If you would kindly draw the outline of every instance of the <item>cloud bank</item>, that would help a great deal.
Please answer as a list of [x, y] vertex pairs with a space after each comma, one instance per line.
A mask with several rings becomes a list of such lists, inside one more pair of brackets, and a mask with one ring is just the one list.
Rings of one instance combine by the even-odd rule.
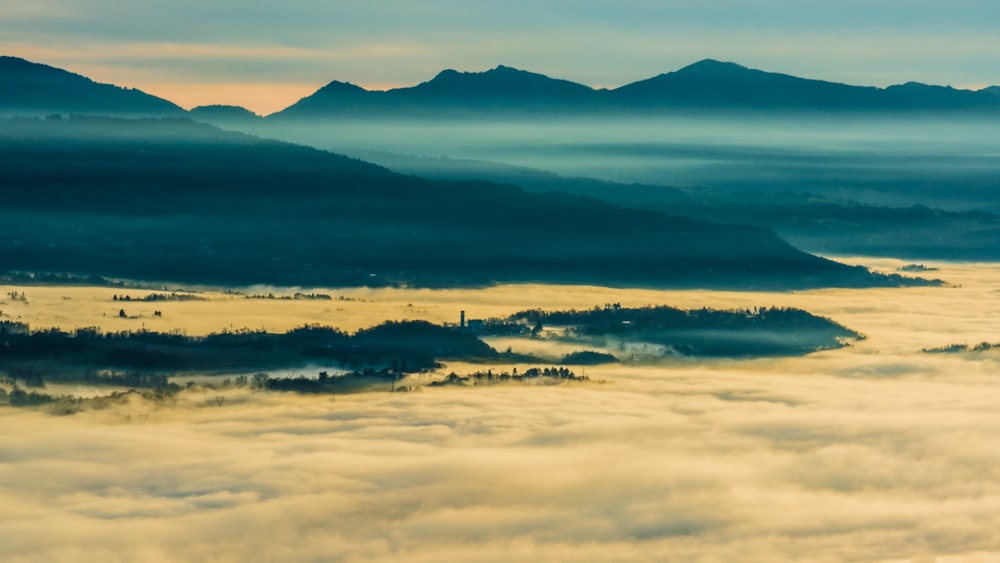
[[[0, 558], [6, 561], [247, 561], [675, 560], [694, 561], [990, 561], [1000, 557], [1000, 464], [998, 355], [950, 356], [920, 354], [919, 347], [1000, 331], [995, 291], [998, 268], [984, 265], [943, 265], [941, 276], [962, 283], [962, 288], [811, 292], [785, 295], [693, 292], [617, 292], [626, 299], [666, 301], [676, 305], [793, 302], [867, 333], [869, 338], [855, 347], [801, 358], [683, 363], [661, 368], [588, 368], [588, 376], [608, 382], [551, 387], [521, 386], [311, 397], [228, 389], [223, 407], [216, 406], [215, 392], [185, 394], [173, 405], [149, 404], [133, 396], [128, 403], [62, 418], [33, 410], [0, 409], [0, 491]], [[579, 288], [537, 293], [499, 287], [479, 293], [483, 310], [548, 299], [553, 307], [593, 302], [611, 289]], [[474, 293], [413, 291], [400, 295], [429, 317]], [[357, 290], [370, 306], [392, 308], [389, 290]]]
[[998, 388], [989, 374], [850, 379], [809, 373], [768, 374], [765, 370], [704, 368], [642, 374], [607, 372], [616, 382], [602, 385], [427, 391], [402, 395], [374, 394], [325, 399], [229, 393], [221, 409], [210, 396], [188, 397], [191, 404], [165, 409], [139, 403], [67, 418], [4, 409], [0, 421], [6, 429], [0, 496], [6, 508], [0, 519], [0, 555], [6, 560], [269, 560], [604, 560], [676, 558], [686, 560], [892, 560], [927, 555], [997, 554], [1000, 540], [992, 523], [1000, 516], [1000, 456], [996, 436]]

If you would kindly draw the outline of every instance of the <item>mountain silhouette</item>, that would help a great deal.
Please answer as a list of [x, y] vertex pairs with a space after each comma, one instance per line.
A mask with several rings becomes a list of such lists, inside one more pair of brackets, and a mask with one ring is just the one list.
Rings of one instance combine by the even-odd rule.
[[577, 110], [594, 107], [598, 99], [595, 89], [579, 84], [501, 65], [484, 72], [461, 72], [449, 69], [441, 72], [431, 80], [414, 86], [383, 91], [370, 91], [349, 83], [334, 81], [308, 97], [274, 115], [280, 117], [309, 117], [316, 114], [379, 113], [388, 115], [401, 112], [414, 113], [458, 113], [500, 111], [560, 112], [567, 108]]
[[[609, 90], [600, 89], [502, 65], [483, 72], [443, 71], [430, 80], [413, 86], [374, 92], [346, 82], [334, 81], [268, 118], [310, 120], [328, 117], [400, 117], [538, 115], [586, 115], [632, 113], [648, 114], [693, 111], [806, 112], [912, 112], [1000, 114], [1000, 87], [995, 86], [974, 91], [911, 82], [886, 88], [850, 85], [758, 70], [732, 63], [706, 59], [678, 70]], [[0, 115], [41, 115], [60, 113], [158, 117], [186, 115], [183, 109], [168, 101], [139, 91], [96, 82], [67, 71], [13, 57], [0, 57]], [[196, 110], [191, 117], [219, 123], [253, 117], [236, 111], [217, 108]]]
[[333, 115], [348, 112], [353, 112], [363, 109], [373, 107], [376, 98], [385, 93], [379, 92], [372, 92], [353, 84], [334, 80], [313, 94], [300, 100], [295, 104], [271, 116], [280, 115], [298, 117], [308, 117], [316, 115]]
[[76, 113], [127, 116], [174, 116], [183, 114], [184, 110], [171, 102], [145, 93], [139, 90], [98, 83], [83, 76], [60, 69], [14, 57], [0, 56], [0, 115], [45, 115], [55, 113]]
[[442, 71], [432, 80], [411, 88], [397, 89], [398, 94], [468, 103], [534, 103], [547, 104], [554, 100], [570, 103], [591, 100], [594, 93], [592, 88], [572, 82], [501, 65], [486, 72], [460, 72], [453, 70]]
[[233, 126], [237, 127], [242, 126], [250, 126], [258, 123], [263, 120], [262, 116], [258, 115], [243, 107], [231, 105], [209, 105], [195, 107], [188, 111], [188, 116], [192, 119], [203, 122], [224, 127]]
[[873, 87], [860, 87], [755, 70], [737, 64], [706, 59], [675, 71], [624, 86], [611, 92], [611, 96], [622, 106], [640, 108], [682, 106], [714, 108], [723, 107], [774, 109], [871, 109], [879, 106], [880, 90]]
[[997, 101], [995, 97], [991, 97], [988, 91], [979, 91], [961, 90], [946, 86], [929, 85], [915, 82], [909, 82], [904, 84], [891, 86], [885, 90], [895, 107], [904, 108], [945, 110], [964, 109], [974, 109], [989, 105]]
[[678, 70], [609, 90], [596, 90], [584, 85], [504, 66], [480, 73], [445, 70], [431, 80], [415, 86], [384, 91], [368, 91], [359, 87], [335, 82], [273, 116], [281, 118], [316, 118], [339, 115], [367, 116], [371, 115], [394, 116], [459, 113], [549, 113], [662, 112], [696, 110], [731, 110], [781, 112], [854, 112], [977, 111], [1000, 112], [1000, 99], [992, 89], [974, 91], [912, 83], [884, 88], [850, 85], [752, 69], [735, 63], [706, 59]]

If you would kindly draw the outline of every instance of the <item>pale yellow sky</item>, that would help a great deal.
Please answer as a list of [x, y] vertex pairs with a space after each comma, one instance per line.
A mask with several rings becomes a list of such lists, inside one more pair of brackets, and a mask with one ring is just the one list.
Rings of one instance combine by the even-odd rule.
[[312, 84], [250, 83], [188, 83], [164, 82], [145, 85], [142, 89], [146, 92], [171, 101], [186, 109], [198, 106], [218, 104], [242, 106], [260, 115], [267, 115], [288, 107], [300, 99], [312, 94], [319, 86]]

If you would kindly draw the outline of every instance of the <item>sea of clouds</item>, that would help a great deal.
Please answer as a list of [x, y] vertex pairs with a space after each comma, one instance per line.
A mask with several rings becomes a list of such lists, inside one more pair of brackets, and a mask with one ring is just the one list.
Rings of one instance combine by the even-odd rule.
[[[787, 359], [689, 361], [653, 368], [621, 366], [586, 370], [595, 382], [554, 386], [501, 386], [316, 397], [229, 389], [220, 407], [215, 392], [182, 394], [174, 404], [153, 404], [136, 397], [110, 408], [57, 417], [43, 410], [0, 408], [0, 559], [7, 561], [430, 561], [593, 560], [760, 561], [996, 561], [1000, 550], [1000, 354], [930, 355], [920, 349], [957, 342], [1000, 341], [1000, 266], [944, 265], [935, 275], [962, 287], [761, 294], [722, 292], [634, 292], [595, 288], [497, 288], [474, 293], [359, 290], [375, 309], [404, 312], [407, 304], [429, 318], [450, 317], [453, 306], [510, 312], [538, 305], [586, 307], [610, 301], [697, 306], [797, 305], [845, 324], [869, 337], [846, 349]], [[461, 373], [482, 366], [448, 365]]]

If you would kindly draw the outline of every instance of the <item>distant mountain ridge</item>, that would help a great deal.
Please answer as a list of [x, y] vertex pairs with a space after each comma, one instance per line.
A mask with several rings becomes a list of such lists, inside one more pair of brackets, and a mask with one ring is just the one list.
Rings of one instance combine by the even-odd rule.
[[95, 82], [86, 77], [53, 67], [14, 57], [0, 56], [0, 115], [22, 115], [62, 113], [78, 113], [125, 116], [182, 116], [185, 110], [170, 101], [133, 89]]
[[544, 75], [501, 65], [484, 72], [461, 72], [449, 69], [441, 72], [432, 79], [415, 86], [382, 91], [370, 91], [350, 83], [332, 81], [312, 95], [273, 115], [284, 117], [308, 117], [312, 115], [349, 112], [376, 113], [385, 115], [427, 111], [437, 113], [457, 110], [500, 111], [512, 109], [527, 111], [560, 111], [568, 106], [591, 108], [596, 100], [593, 96], [596, 91], [587, 86], [564, 80], [550, 78]]
[[188, 116], [197, 121], [222, 127], [233, 126], [238, 127], [244, 125], [255, 124], [263, 121], [263, 117], [256, 114], [247, 109], [240, 106], [226, 105], [208, 105], [204, 106], [197, 106], [188, 111]]
[[912, 82], [885, 88], [850, 85], [752, 69], [733, 63], [706, 59], [674, 71], [612, 89], [599, 89], [501, 65], [486, 72], [443, 71], [433, 79], [415, 86], [381, 91], [370, 91], [357, 86], [335, 81], [293, 105], [268, 117], [308, 119], [348, 115], [371, 116], [400, 116], [449, 113], [480, 114], [491, 112], [539, 113], [664, 112], [683, 110], [727, 110], [813, 112], [898, 112], [931, 111], [986, 112], [1000, 116], [1000, 86], [974, 91]]
[[[887, 87], [856, 86], [752, 69], [735, 63], [706, 59], [680, 69], [613, 89], [600, 89], [503, 65], [481, 72], [442, 71], [430, 80], [413, 86], [378, 91], [335, 80], [268, 118], [279, 120], [308, 120], [331, 117], [389, 117], [462, 115], [487, 116], [494, 114], [563, 115], [614, 113], [660, 113], [697, 111], [824, 112], [956, 112], [1000, 116], [1000, 85], [973, 91], [911, 82]], [[175, 104], [138, 90], [97, 83], [78, 74], [13, 57], [0, 57], [0, 115], [42, 115], [50, 113], [74, 113], [104, 115], [181, 116], [186, 112]], [[190, 117], [212, 121], [257, 120], [256, 116], [233, 106], [192, 109]]]
[[884, 91], [874, 87], [863, 87], [803, 78], [751, 69], [737, 64], [712, 60], [703, 60], [678, 70], [624, 86], [611, 92], [613, 99], [621, 105], [640, 108], [657, 107], [726, 107], [772, 109], [860, 109], [881, 107], [880, 98]]

